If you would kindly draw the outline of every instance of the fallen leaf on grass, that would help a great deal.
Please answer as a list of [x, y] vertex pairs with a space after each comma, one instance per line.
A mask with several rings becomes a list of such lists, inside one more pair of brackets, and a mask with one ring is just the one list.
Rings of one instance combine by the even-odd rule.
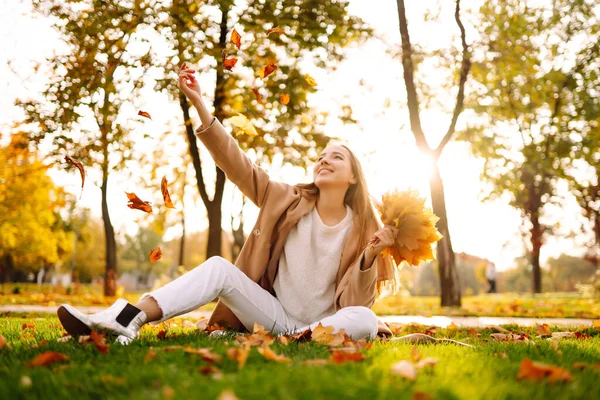
[[22, 330], [29, 329], [35, 329], [35, 323], [31, 322], [32, 323], [26, 323], [22, 324]]
[[429, 394], [422, 392], [414, 392], [412, 398], [412, 400], [433, 400], [433, 396]]
[[27, 364], [28, 367], [47, 366], [55, 363], [69, 360], [69, 357], [60, 353], [48, 351], [41, 354], [35, 357], [32, 361]]
[[150, 202], [143, 201], [134, 193], [129, 193], [125, 192], [128, 198], [128, 202], [127, 206], [132, 209], [137, 209], [143, 211], [147, 213], [152, 213], [152, 207]]
[[3, 347], [7, 347], [8, 349], [6, 340], [0, 333], [0, 349], [5, 348]]
[[266, 346], [261, 347], [257, 348], [257, 350], [264, 358], [281, 363], [290, 363], [291, 361], [290, 359], [283, 355], [279, 354], [279, 355], [274, 352], [270, 347]]
[[175, 397], [175, 391], [171, 386], [167, 385], [164, 385], [161, 392], [164, 398], [171, 399]]
[[448, 330], [453, 331], [457, 331], [458, 329], [457, 325], [453, 322], [445, 328]]
[[234, 347], [227, 349], [226, 353], [229, 358], [237, 362], [239, 368], [243, 368], [247, 360], [251, 347], [247, 345], [243, 345], [242, 347]]
[[326, 365], [330, 362], [328, 360], [324, 359], [313, 359], [311, 360], [306, 360], [300, 363], [303, 365], [312, 366], [319, 366]]
[[568, 371], [562, 368], [555, 366], [532, 361], [526, 357], [522, 362], [516, 378], [519, 380], [523, 379], [535, 381], [541, 381], [544, 377], [548, 377], [548, 383], [559, 382], [567, 382], [572, 380], [572, 377]]
[[150, 347], [147, 352], [144, 358], [144, 363], [147, 363], [156, 359], [157, 355], [157, 353], [153, 347]]
[[238, 31], [234, 28], [231, 35], [231, 42], [239, 49], [240, 49], [241, 43], [241, 35], [237, 32]]
[[249, 119], [245, 116], [241, 114], [236, 114], [238, 115], [228, 118], [228, 120], [232, 126], [238, 128], [237, 135], [241, 132], [249, 136], [253, 137], [258, 135], [256, 129]]
[[359, 362], [365, 359], [365, 357], [362, 353], [358, 352], [353, 353], [341, 351], [333, 351], [330, 356], [329, 361], [335, 364], [342, 364], [348, 362]]
[[592, 368], [596, 370], [600, 371], [600, 364], [592, 364], [581, 362], [575, 362], [572, 367], [572, 368], [577, 369], [583, 369]]
[[216, 400], [238, 400], [238, 398], [234, 393], [232, 390], [228, 389], [222, 392]]
[[209, 366], [204, 366], [199, 368], [199, 373], [200, 371], [203, 375], [207, 375], [212, 377], [216, 379], [222, 379], [223, 377], [223, 373], [221, 370], [217, 368], [212, 365], [207, 365]]
[[336, 347], [342, 345], [345, 341], [349, 339], [344, 329], [340, 329], [335, 335], [332, 333], [335, 327], [327, 326], [323, 326], [320, 322], [316, 328], [312, 329], [311, 340], [322, 344], [326, 344], [331, 347]]
[[211, 363], [214, 362], [220, 362], [222, 361], [222, 357], [218, 354], [212, 353], [210, 348], [203, 348], [195, 349], [187, 347], [183, 349], [185, 353], [195, 354], [200, 355], [203, 360]]
[[529, 339], [529, 335], [523, 333], [519, 334], [512, 333], [506, 334], [497, 333], [489, 335], [495, 340], [506, 342], [519, 342], [528, 343], [532, 342]]
[[166, 346], [161, 348], [162, 351], [170, 352], [171, 351], [175, 351], [179, 350], [184, 349], [184, 347], [180, 345], [174, 345], [172, 346]]
[[416, 380], [417, 370], [414, 365], [414, 364], [407, 360], [403, 360], [393, 364], [390, 368], [390, 372], [393, 374], [412, 381]]
[[592, 322], [592, 326], [598, 330], [600, 330], [600, 318], [599, 320], [595, 320]]
[[288, 345], [289, 343], [289, 339], [285, 336], [279, 336], [277, 339], [280, 343], [284, 345]]
[[157, 338], [160, 340], [166, 340], [167, 331], [166, 330], [162, 330], [157, 333]]
[[161, 190], [165, 204], [166, 208], [175, 208], [172, 202], [168, 189], [168, 182], [165, 175], [162, 179], [161, 182]]
[[105, 339], [105, 335], [98, 332], [92, 330], [90, 334], [90, 338], [93, 343], [99, 352], [105, 354], [109, 352], [109, 347], [106, 343]]
[[536, 333], [540, 334], [542, 336], [551, 336], [552, 334], [548, 326], [548, 324], [536, 324]]
[[158, 249], [152, 249], [150, 253], [149, 258], [151, 263], [155, 263], [162, 258], [162, 251], [160, 247], [156, 248]]
[[140, 116], [150, 119], [152, 119], [150, 114], [147, 112], [143, 111], [139, 111], [138, 114]]

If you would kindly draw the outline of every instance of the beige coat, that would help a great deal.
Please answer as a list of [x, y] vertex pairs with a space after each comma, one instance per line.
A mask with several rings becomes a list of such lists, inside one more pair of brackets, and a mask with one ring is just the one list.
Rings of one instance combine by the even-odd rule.
[[[235, 263], [245, 274], [266, 290], [273, 294], [273, 284], [277, 271], [278, 263], [287, 235], [300, 219], [315, 207], [315, 199], [304, 195], [302, 188], [271, 180], [264, 170], [253, 164], [218, 120], [214, 118], [209, 128], [199, 127], [195, 133], [211, 154], [215, 162], [224, 172], [229, 180], [233, 182], [260, 210], [255, 226], [243, 247]], [[337, 275], [334, 301], [336, 311], [346, 306], [360, 306], [371, 307], [376, 299], [377, 291], [376, 286], [378, 281], [393, 279], [393, 266], [389, 260], [378, 255], [372, 265], [362, 265], [365, 253], [364, 248], [358, 260], [353, 260], [357, 250], [358, 242], [357, 224], [354, 224], [344, 245], [340, 267]], [[228, 307], [219, 301], [210, 319], [209, 324], [217, 323], [230, 329], [243, 330], [243, 325]], [[378, 333], [388, 335], [392, 333], [380, 320]]]

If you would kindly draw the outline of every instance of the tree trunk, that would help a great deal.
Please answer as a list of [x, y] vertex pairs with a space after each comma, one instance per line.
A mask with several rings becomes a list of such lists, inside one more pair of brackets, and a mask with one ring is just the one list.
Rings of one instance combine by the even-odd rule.
[[116, 275], [117, 271], [116, 244], [114, 230], [110, 218], [107, 203], [107, 188], [108, 178], [107, 151], [105, 151], [105, 165], [103, 165], [103, 173], [101, 189], [101, 198], [102, 216], [105, 233], [105, 240], [106, 244], [105, 253], [105, 263], [104, 290], [104, 296], [114, 296], [116, 292]]
[[540, 262], [540, 252], [542, 245], [542, 240], [543, 230], [539, 221], [539, 211], [537, 210], [532, 213], [531, 220], [532, 225], [531, 234], [532, 254], [531, 252], [532, 275], [532, 293], [542, 293], [542, 282]]
[[455, 257], [451, 242], [450, 233], [448, 227], [444, 190], [443, 184], [437, 164], [435, 162], [430, 180], [430, 186], [433, 210], [434, 214], [439, 217], [437, 228], [444, 237], [438, 242], [437, 249], [437, 257], [439, 268], [439, 272], [441, 291], [441, 306], [461, 306], [461, 295], [460, 284], [455, 262]]

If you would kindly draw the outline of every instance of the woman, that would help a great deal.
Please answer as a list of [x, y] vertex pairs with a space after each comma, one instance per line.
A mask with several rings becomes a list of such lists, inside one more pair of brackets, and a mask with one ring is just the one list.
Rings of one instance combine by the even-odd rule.
[[[256, 322], [276, 334], [293, 333], [322, 324], [334, 327], [334, 333], [343, 328], [354, 340], [375, 336], [378, 331], [378, 321], [371, 308], [385, 280], [394, 280], [394, 267], [388, 259], [381, 256], [382, 251], [394, 243], [396, 229], [388, 226], [380, 228], [370, 200], [362, 168], [354, 155], [345, 145], [330, 145], [323, 151], [313, 169], [314, 183], [293, 186], [270, 180], [266, 172], [252, 163], [217, 119], [211, 116], [203, 100], [200, 87], [192, 69], [187, 68], [184, 62], [180, 70], [178, 85], [196, 109], [202, 123], [195, 133], [209, 151], [215, 162], [249, 199], [261, 209], [256, 224], [236, 261], [237, 267], [221, 257], [212, 257], [191, 271], [153, 292], [144, 294], [135, 306], [122, 299], [117, 300], [110, 308], [97, 314], [85, 315], [68, 305], [62, 305], [57, 313], [65, 329], [73, 336], [87, 334], [93, 329], [118, 334], [118, 341], [125, 344], [136, 338], [141, 327], [148, 322], [157, 323], [193, 310], [218, 298], [218, 304], [209, 321], [231, 329], [252, 329]], [[376, 244], [368, 245], [369, 240], [377, 238]]]

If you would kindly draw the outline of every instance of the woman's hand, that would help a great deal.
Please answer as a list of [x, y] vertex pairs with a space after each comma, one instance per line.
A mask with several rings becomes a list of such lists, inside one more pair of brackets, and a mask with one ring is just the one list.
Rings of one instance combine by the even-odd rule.
[[[369, 242], [367, 246], [365, 257], [365, 266], [370, 266], [377, 255], [378, 255], [385, 249], [394, 245], [398, 231], [398, 229], [390, 225], [386, 225], [374, 233], [373, 238]], [[367, 269], [367, 267], [362, 269]]]
[[179, 88], [194, 105], [201, 104], [202, 102], [202, 96], [201, 89], [199, 85], [198, 80], [194, 77], [195, 70], [188, 67], [185, 62], [180, 67], [178, 83]]

